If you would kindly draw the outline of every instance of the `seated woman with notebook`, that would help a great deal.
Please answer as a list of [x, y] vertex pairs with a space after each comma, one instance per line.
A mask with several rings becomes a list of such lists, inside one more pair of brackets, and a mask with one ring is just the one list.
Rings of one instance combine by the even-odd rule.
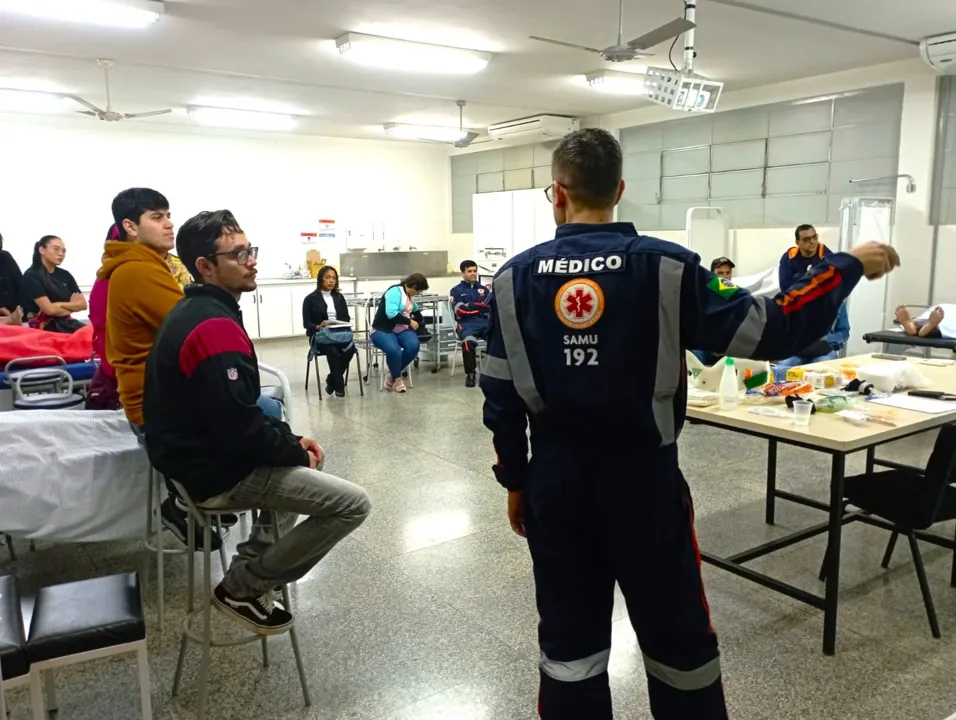
[[351, 320], [345, 299], [339, 289], [338, 276], [334, 267], [325, 266], [320, 269], [317, 279], [317, 289], [306, 297], [303, 304], [303, 324], [311, 343], [309, 355], [310, 363], [315, 356], [322, 355], [327, 358], [330, 372], [326, 379], [325, 392], [341, 397], [345, 396], [345, 373], [352, 358], [356, 351], [352, 337]]

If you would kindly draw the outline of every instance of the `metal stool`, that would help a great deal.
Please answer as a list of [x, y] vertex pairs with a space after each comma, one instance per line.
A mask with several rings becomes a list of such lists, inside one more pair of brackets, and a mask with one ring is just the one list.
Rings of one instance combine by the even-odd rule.
[[[228, 512], [239, 512], [235, 509], [213, 509], [199, 508], [178, 482], [171, 481], [188, 509], [188, 544], [194, 546], [197, 523], [204, 533], [203, 554], [203, 600], [200, 609], [194, 609], [194, 559], [189, 559], [187, 567], [187, 615], [183, 622], [183, 633], [172, 691], [174, 698], [178, 694], [188, 641], [202, 645], [202, 657], [200, 669], [200, 696], [196, 720], [205, 720], [208, 697], [208, 680], [211, 648], [239, 646], [261, 640], [264, 668], [269, 666], [267, 637], [253, 634], [233, 640], [214, 640], [211, 635], [212, 586], [210, 545], [212, 524], [219, 521], [221, 515]], [[288, 630], [306, 706], [310, 706], [311, 702], [294, 623]], [[282, 586], [283, 605], [287, 610], [291, 609], [290, 595], [287, 586]], [[272, 527], [275, 539], [279, 537], [278, 517], [272, 512]], [[193, 627], [193, 622], [201, 616], [203, 625], [201, 637]]]
[[[157, 625], [159, 632], [163, 632], [165, 623], [164, 600], [164, 560], [166, 555], [184, 555], [194, 552], [193, 545], [181, 548], [164, 548], [164, 529], [161, 517], [161, 506], [165, 484], [161, 473], [150, 467], [146, 513], [147, 513], [144, 543], [147, 550], [155, 554], [157, 573]], [[229, 568], [224, 543], [219, 548], [220, 559], [224, 573]], [[214, 520], [219, 534], [222, 538], [224, 534], [218, 515]], [[148, 578], [150, 561], [147, 556], [143, 577]]]

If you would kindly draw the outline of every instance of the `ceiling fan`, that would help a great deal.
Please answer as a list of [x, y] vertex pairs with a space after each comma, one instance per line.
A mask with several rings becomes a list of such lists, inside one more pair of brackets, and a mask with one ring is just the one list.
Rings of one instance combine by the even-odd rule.
[[94, 117], [107, 122], [118, 122], [125, 119], [133, 119], [161, 115], [171, 113], [173, 109], [167, 109], [136, 113], [122, 113], [112, 110], [109, 71], [114, 64], [114, 60], [102, 59], [97, 59], [97, 64], [103, 68], [106, 87], [106, 110], [102, 109], [82, 98], [75, 96], [70, 96], [74, 100], [89, 109], [77, 112]]
[[530, 39], [566, 47], [583, 50], [592, 53], [601, 55], [603, 59], [609, 62], [625, 62], [652, 55], [644, 51], [696, 27], [695, 23], [683, 18], [677, 18], [649, 32], [626, 43], [623, 40], [624, 0], [620, 0], [619, 17], [619, 27], [617, 39], [617, 43], [601, 50], [548, 38], [530, 35]]

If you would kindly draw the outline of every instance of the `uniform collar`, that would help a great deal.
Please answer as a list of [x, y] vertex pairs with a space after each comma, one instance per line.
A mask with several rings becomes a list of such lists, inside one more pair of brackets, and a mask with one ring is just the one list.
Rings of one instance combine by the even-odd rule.
[[635, 226], [629, 222], [613, 222], [609, 223], [567, 223], [556, 228], [555, 238], [559, 239], [563, 237], [567, 237], [594, 234], [612, 234], [638, 236]]
[[239, 311], [239, 304], [232, 295], [220, 287], [206, 284], [191, 284], [186, 287], [185, 292], [186, 297], [204, 297], [216, 300], [222, 303], [231, 309]]

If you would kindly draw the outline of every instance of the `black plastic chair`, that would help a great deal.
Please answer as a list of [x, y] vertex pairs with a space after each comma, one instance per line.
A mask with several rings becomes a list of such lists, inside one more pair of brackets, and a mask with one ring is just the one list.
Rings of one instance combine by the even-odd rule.
[[[941, 428], [925, 471], [894, 469], [849, 477], [845, 479], [844, 496], [846, 502], [869, 514], [879, 517], [894, 525], [881, 565], [884, 569], [888, 567], [898, 537], [901, 533], [908, 538], [927, 615], [933, 637], [939, 639], [941, 635], [915, 531], [927, 529], [936, 523], [956, 519], [956, 489], [951, 484], [956, 481], [956, 425], [948, 425]], [[954, 554], [950, 585], [956, 586], [956, 552]]]

